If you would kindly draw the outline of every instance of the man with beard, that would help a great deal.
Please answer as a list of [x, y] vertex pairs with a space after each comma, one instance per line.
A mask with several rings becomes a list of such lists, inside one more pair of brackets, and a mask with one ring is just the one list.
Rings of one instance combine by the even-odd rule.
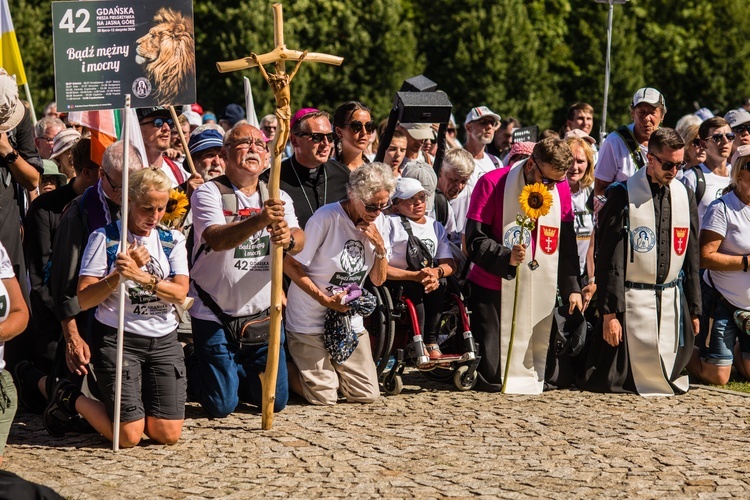
[[698, 216], [693, 192], [679, 182], [672, 182], [684, 165], [684, 142], [674, 129], [664, 128], [654, 132], [648, 141], [647, 166], [636, 172], [625, 182], [615, 184], [607, 193], [607, 200], [600, 212], [597, 233], [598, 251], [596, 265], [596, 281], [598, 285], [598, 307], [602, 318], [593, 337], [584, 374], [578, 384], [582, 389], [595, 392], [636, 393], [643, 396], [671, 395], [688, 391], [688, 377], [681, 374], [692, 353], [695, 335], [699, 333], [699, 318], [702, 310], [699, 267]]
[[208, 181], [219, 176], [224, 174], [225, 166], [224, 160], [220, 153], [223, 146], [223, 134], [209, 125], [203, 125], [196, 129], [190, 137], [188, 144], [188, 148], [196, 170], [204, 181]]
[[648, 87], [639, 89], [634, 95], [631, 105], [631, 115], [634, 122], [629, 125], [620, 127], [614, 132], [609, 134], [602, 144], [595, 170], [595, 178], [594, 195], [604, 195], [607, 186], [617, 181], [624, 182], [640, 169], [647, 165], [648, 143], [653, 132], [658, 129], [666, 113], [666, 104], [663, 96], [658, 90]]
[[[349, 170], [344, 168], [339, 162], [328, 161], [333, 143], [333, 134], [329, 114], [314, 108], [304, 108], [295, 113], [290, 122], [290, 139], [294, 154], [281, 164], [280, 181], [280, 188], [288, 194], [294, 202], [295, 214], [301, 228], [304, 228], [308, 220], [317, 209], [326, 204], [339, 201], [346, 197], [346, 184], [349, 178]], [[262, 180], [268, 182], [269, 170], [260, 175]]]
[[[262, 325], [266, 325], [271, 303], [271, 245], [278, 242], [288, 254], [297, 254], [304, 245], [304, 234], [298, 226], [292, 199], [282, 190], [279, 199], [270, 199], [264, 182], [258, 179], [268, 162], [269, 151], [261, 131], [245, 122], [237, 125], [226, 134], [222, 152], [226, 165], [225, 174], [206, 183], [194, 192], [191, 202], [193, 216], [192, 281], [189, 295], [196, 300], [190, 311], [192, 318], [194, 356], [187, 349], [188, 391], [212, 418], [222, 418], [233, 412], [240, 400], [261, 407], [262, 397], [260, 374], [265, 371], [268, 347], [266, 326], [264, 343]], [[278, 368], [274, 412], [282, 411], [289, 397], [286, 363], [280, 362]], [[257, 337], [251, 340], [233, 327], [237, 320], [242, 323], [255, 320]], [[286, 359], [282, 345], [279, 359]]]

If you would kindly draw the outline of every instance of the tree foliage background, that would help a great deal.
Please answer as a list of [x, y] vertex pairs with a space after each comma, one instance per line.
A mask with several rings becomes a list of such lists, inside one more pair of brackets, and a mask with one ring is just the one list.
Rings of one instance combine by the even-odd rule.
[[[564, 122], [567, 106], [579, 100], [593, 104], [598, 119], [602, 106], [608, 5], [586, 0], [298, 0], [284, 2], [285, 42], [290, 47], [344, 56], [342, 67], [305, 63], [293, 83], [293, 108], [315, 106], [332, 111], [342, 102], [357, 98], [370, 106], [377, 119], [386, 117], [403, 79], [423, 73], [450, 96], [459, 123], [472, 106], [487, 105], [502, 116], [515, 116], [525, 124], [557, 129]], [[629, 120], [628, 106], [635, 90], [648, 84], [664, 92], [669, 110], [665, 123], [672, 126], [681, 115], [695, 111], [696, 104], [722, 114], [750, 95], [750, 46], [750, 23], [738, 22], [748, 14], [746, 0], [634, 0], [615, 6], [607, 129]], [[217, 73], [214, 62], [239, 58], [273, 49], [273, 26], [271, 0], [194, 0], [199, 103], [216, 112], [230, 102], [244, 103], [242, 75], [251, 79], [258, 115], [272, 112], [272, 94], [256, 69], [227, 74]], [[10, 7], [37, 111], [54, 97], [51, 14], [50, 0], [11, 0]]]

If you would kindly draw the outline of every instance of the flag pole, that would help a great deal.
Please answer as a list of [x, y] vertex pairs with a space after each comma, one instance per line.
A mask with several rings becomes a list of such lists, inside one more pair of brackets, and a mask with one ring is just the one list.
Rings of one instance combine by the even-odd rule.
[[25, 84], [24, 82], [24, 87], [28, 103], [29, 103], [30, 112], [33, 124], [36, 125], [37, 121], [33, 102], [28, 84], [28, 82], [26, 82]]
[[[119, 289], [118, 329], [117, 336], [117, 347], [115, 393], [113, 433], [113, 451], [119, 451], [122, 389], [122, 377], [124, 330], [124, 318], [126, 291], [125, 280], [120, 280]], [[121, 198], [121, 209], [120, 252], [127, 252], [127, 231], [129, 168], [129, 131], [127, 126], [128, 114], [131, 104], [131, 95], [126, 93], [123, 117], [123, 157]]]

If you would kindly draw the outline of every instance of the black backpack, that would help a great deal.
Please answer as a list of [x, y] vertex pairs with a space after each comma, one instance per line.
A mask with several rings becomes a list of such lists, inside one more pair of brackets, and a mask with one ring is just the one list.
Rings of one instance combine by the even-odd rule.
[[690, 168], [689, 171], [693, 171], [696, 177], [696, 187], [695, 189], [696, 205], [700, 202], [705, 193], [706, 186], [705, 181], [705, 176], [700, 165], [698, 165]]

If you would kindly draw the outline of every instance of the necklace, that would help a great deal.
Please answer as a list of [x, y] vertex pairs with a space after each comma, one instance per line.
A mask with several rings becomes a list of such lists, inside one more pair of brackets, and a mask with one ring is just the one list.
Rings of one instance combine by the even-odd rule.
[[[312, 205], [306, 192], [296, 169], [294, 157], [292, 156], [290, 159], [290, 164], [301, 189], [308, 206], [312, 215], [315, 211]], [[322, 168], [324, 176], [324, 184], [323, 205], [327, 204], [327, 172], [324, 167], [324, 164], [322, 164], [317, 168]]]

